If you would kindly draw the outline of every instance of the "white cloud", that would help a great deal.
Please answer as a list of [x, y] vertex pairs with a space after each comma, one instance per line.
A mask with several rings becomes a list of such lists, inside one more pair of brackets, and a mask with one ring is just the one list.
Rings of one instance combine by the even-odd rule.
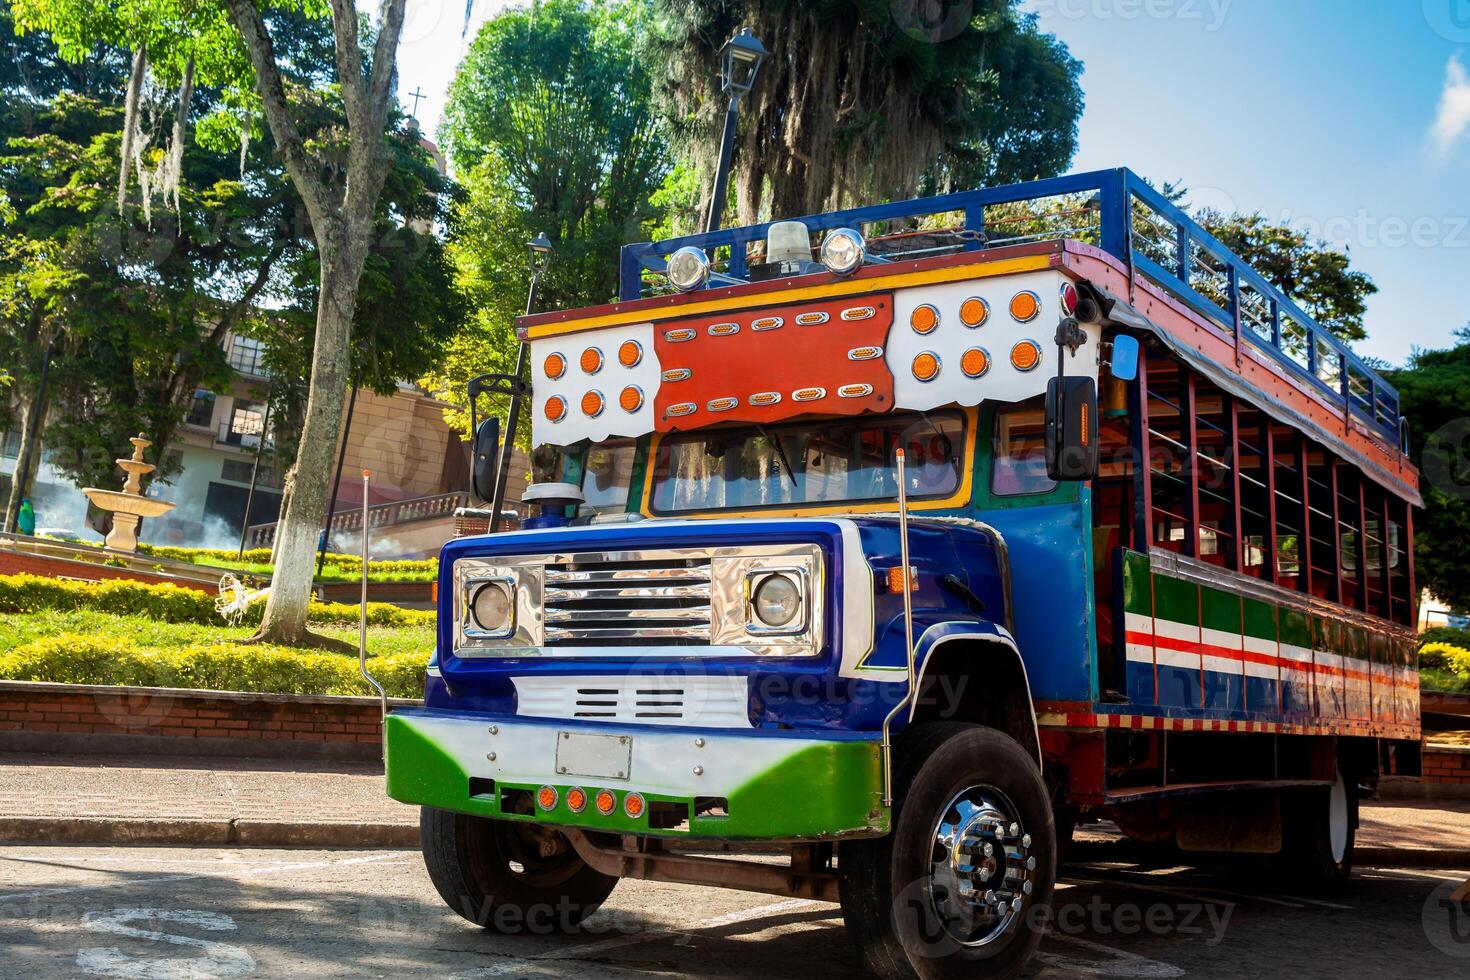
[[1442, 160], [1447, 156], [1456, 142], [1470, 132], [1470, 76], [1458, 53], [1452, 55], [1447, 65], [1444, 84], [1435, 120], [1430, 129], [1430, 141], [1438, 158]]

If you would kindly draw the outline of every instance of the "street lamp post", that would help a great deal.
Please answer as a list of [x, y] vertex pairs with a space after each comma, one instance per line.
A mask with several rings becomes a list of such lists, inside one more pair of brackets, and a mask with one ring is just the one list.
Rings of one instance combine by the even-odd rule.
[[747, 27], [730, 38], [721, 49], [721, 89], [729, 98], [724, 124], [721, 149], [705, 231], [712, 232], [719, 229], [726, 194], [733, 152], [740, 101], [753, 89], [760, 67], [768, 52]]
[[[512, 392], [506, 436], [502, 447], [488, 530], [493, 533], [499, 529], [506, 488], [514, 451], [522, 399], [521, 389]], [[543, 232], [526, 244], [531, 275], [525, 311], [528, 316], [534, 311], [539, 283], [551, 261], [554, 248]], [[522, 382], [525, 378], [529, 356], [529, 343], [521, 341], [514, 377]]]

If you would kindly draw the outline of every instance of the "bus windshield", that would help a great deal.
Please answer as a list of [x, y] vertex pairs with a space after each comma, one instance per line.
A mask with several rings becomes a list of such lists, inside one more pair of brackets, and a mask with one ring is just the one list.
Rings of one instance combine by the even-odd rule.
[[744, 426], [670, 436], [659, 444], [654, 462], [650, 508], [660, 515], [739, 509], [784, 508], [893, 500], [897, 496], [895, 449], [907, 449], [908, 495], [915, 499], [942, 499], [953, 495], [960, 487], [966, 436], [967, 417], [959, 411], [944, 411], [819, 420], [769, 426]]

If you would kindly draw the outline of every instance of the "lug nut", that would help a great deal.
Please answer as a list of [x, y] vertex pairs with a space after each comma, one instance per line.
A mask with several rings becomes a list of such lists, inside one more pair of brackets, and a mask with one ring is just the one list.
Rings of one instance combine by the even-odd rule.
[[1031, 835], [1027, 834], [1021, 838], [1021, 844], [1023, 848], [1030, 848], [1032, 843]]
[[1033, 857], [1028, 857], [1026, 861], [1026, 867], [1028, 871], [1034, 871], [1036, 867], [1036, 859]]

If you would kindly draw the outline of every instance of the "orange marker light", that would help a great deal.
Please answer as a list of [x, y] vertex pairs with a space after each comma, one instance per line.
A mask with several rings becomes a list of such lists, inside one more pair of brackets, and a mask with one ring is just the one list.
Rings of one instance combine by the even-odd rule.
[[554, 787], [547, 785], [540, 788], [537, 794], [537, 804], [543, 810], [552, 810], [556, 806], [558, 799], [558, 795], [557, 791]]
[[1024, 340], [1017, 343], [1010, 352], [1010, 360], [1013, 367], [1020, 371], [1029, 371], [1035, 368], [1040, 363], [1042, 354], [1039, 344], [1032, 340]]
[[717, 398], [707, 402], [706, 407], [707, 411], [714, 412], [721, 412], [731, 410], [735, 408], [739, 405], [739, 398], [726, 396], [726, 397]]
[[824, 323], [828, 321], [829, 317], [829, 313], [818, 311], [807, 312], [796, 315], [795, 322], [799, 325], [811, 325]]
[[1036, 317], [1040, 311], [1040, 300], [1036, 293], [1028, 290], [1016, 293], [1010, 301], [1009, 310], [1012, 317], [1019, 322], [1026, 322]]
[[581, 409], [584, 415], [590, 418], [597, 418], [602, 412], [606, 403], [602, 393], [594, 389], [585, 393], [581, 400]]
[[[893, 594], [903, 594], [905, 579], [905, 569], [901, 566], [890, 567], [887, 573], [888, 591]], [[909, 591], [914, 592], [918, 590], [917, 571], [910, 566], [908, 577]]]
[[738, 333], [740, 328], [738, 323], [732, 322], [723, 322], [708, 326], [707, 333], [711, 336], [719, 337], [732, 335]]
[[917, 355], [912, 362], [911, 368], [913, 376], [921, 382], [930, 382], [940, 373], [941, 363], [937, 355], [932, 352], [925, 351]]
[[826, 396], [826, 390], [821, 387], [808, 387], [797, 390], [793, 394], [793, 400], [799, 402], [805, 402], [819, 400]]
[[762, 392], [750, 395], [747, 402], [752, 406], [760, 407], [778, 404], [781, 400], [781, 394], [778, 392]]
[[624, 810], [627, 816], [634, 819], [639, 818], [643, 813], [645, 809], [645, 802], [641, 794], [635, 793], [629, 793], [624, 802]]
[[930, 304], [922, 304], [915, 308], [910, 316], [910, 324], [915, 332], [921, 334], [929, 334], [939, 325], [940, 319], [938, 310]]
[[543, 362], [543, 370], [546, 377], [551, 380], [559, 380], [566, 372], [566, 360], [562, 354], [554, 352], [548, 355]]
[[697, 410], [697, 406], [691, 402], [675, 403], [668, 406], [665, 412], [665, 417], [679, 417], [689, 415], [693, 413]]
[[989, 317], [989, 303], [981, 297], [970, 297], [963, 302], [960, 308], [960, 320], [967, 327], [974, 328], [983, 325]]
[[595, 805], [598, 812], [604, 816], [610, 815], [616, 809], [616, 798], [613, 792], [605, 789], [600, 791], [596, 794], [595, 801]]
[[619, 405], [625, 412], [632, 413], [636, 412], [642, 407], [644, 400], [644, 394], [638, 386], [630, 385], [622, 390], [619, 397]]
[[549, 398], [544, 407], [545, 418], [554, 423], [559, 422], [565, 418], [567, 411], [567, 401], [563, 396], [557, 395]]
[[687, 380], [691, 377], [692, 373], [690, 369], [686, 368], [676, 368], [662, 371], [662, 380], [665, 382], [677, 382]]
[[666, 341], [671, 342], [683, 342], [693, 340], [697, 335], [697, 331], [692, 328], [677, 328], [665, 332], [664, 336]]
[[603, 365], [603, 354], [597, 347], [588, 347], [581, 354], [579, 363], [583, 372], [590, 375], [599, 372]]
[[567, 807], [574, 813], [580, 813], [585, 809], [587, 802], [587, 797], [585, 791], [579, 787], [573, 787], [567, 791], [566, 798]]
[[754, 319], [751, 325], [753, 330], [758, 331], [766, 331], [780, 328], [784, 323], [784, 319], [779, 316], [768, 316]]
[[643, 355], [643, 350], [641, 344], [634, 340], [626, 340], [619, 346], [618, 355], [619, 363], [624, 367], [632, 368], [641, 362]]
[[965, 375], [971, 378], [977, 378], [983, 376], [990, 368], [990, 357], [987, 351], [979, 347], [968, 348], [962, 355], [961, 362], [961, 369]]
[[841, 386], [837, 389], [837, 393], [840, 398], [850, 398], [865, 397], [873, 393], [873, 386], [863, 383], [855, 383]]

